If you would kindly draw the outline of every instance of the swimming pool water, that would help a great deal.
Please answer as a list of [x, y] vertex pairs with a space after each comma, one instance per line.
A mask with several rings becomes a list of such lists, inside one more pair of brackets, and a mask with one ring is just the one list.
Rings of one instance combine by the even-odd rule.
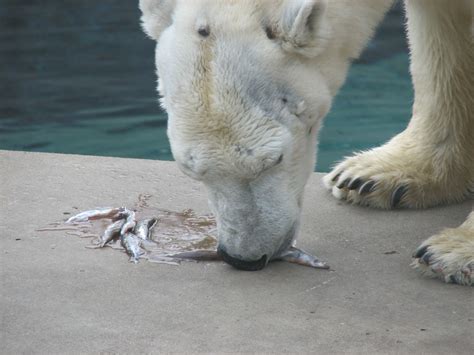
[[[2, 79], [0, 85], [2, 96], [0, 103], [0, 149], [82, 154], [168, 160], [172, 158], [166, 134], [166, 114], [159, 109], [155, 88], [154, 59], [154, 44], [140, 31], [137, 1], [94, 0], [66, 0], [61, 2], [4, 0], [0, 12], [0, 63]], [[413, 94], [408, 69], [408, 54], [404, 35], [402, 10], [399, 4], [392, 9], [361, 58], [353, 65], [346, 83], [338, 96], [321, 132], [317, 167], [317, 171], [327, 171], [334, 162], [356, 150], [366, 149], [381, 144], [404, 128], [410, 117]]]

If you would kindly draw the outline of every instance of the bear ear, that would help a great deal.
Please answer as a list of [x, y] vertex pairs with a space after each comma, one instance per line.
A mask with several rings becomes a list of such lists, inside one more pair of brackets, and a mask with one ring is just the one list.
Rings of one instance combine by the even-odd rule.
[[158, 40], [163, 30], [170, 26], [172, 22], [172, 17], [175, 6], [176, 0], [139, 0], [139, 7], [142, 13], [141, 20], [142, 27], [145, 33], [151, 38], [155, 40]]
[[285, 0], [283, 7], [282, 16], [280, 26], [282, 46], [285, 50], [292, 52], [297, 52], [304, 55], [313, 57], [322, 52], [328, 39], [329, 34], [329, 30], [326, 17], [327, 0]]

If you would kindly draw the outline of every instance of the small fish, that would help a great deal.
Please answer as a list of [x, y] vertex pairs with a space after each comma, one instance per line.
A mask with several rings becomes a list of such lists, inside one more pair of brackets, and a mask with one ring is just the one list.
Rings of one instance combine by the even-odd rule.
[[92, 210], [85, 211], [75, 215], [69, 218], [66, 222], [67, 223], [85, 222], [93, 220], [109, 218], [110, 219], [114, 219], [117, 215], [125, 210], [125, 208], [122, 207], [118, 208], [99, 208]]
[[326, 263], [322, 262], [315, 256], [311, 255], [304, 251], [295, 247], [291, 247], [284, 252], [278, 257], [274, 258], [274, 260], [282, 260], [288, 262], [310, 267], [322, 269], [329, 269], [330, 267]]
[[157, 219], [155, 218], [150, 218], [152, 219], [147, 219], [137, 222], [134, 232], [136, 236], [143, 240], [148, 240], [150, 239], [151, 231], [155, 226], [157, 223]]
[[100, 247], [103, 247], [108, 243], [114, 239], [120, 236], [120, 232], [122, 228], [125, 223], [125, 220], [118, 220], [107, 227], [102, 235], [101, 234], [100, 241]]
[[140, 241], [138, 237], [132, 233], [128, 232], [126, 233], [121, 235], [120, 237], [122, 246], [123, 246], [126, 252], [130, 257], [129, 261], [134, 263], [138, 263], [140, 257], [143, 253], [141, 249], [140, 248]]
[[129, 232], [133, 231], [136, 225], [135, 212], [131, 210], [125, 209], [124, 211], [120, 213], [121, 218], [125, 218], [126, 220], [121, 229], [120, 234], [124, 235], [128, 232]]
[[222, 260], [222, 258], [218, 253], [216, 250], [196, 250], [192, 251], [188, 251], [172, 254], [166, 255], [171, 258], [184, 260], [205, 261], [211, 261]]

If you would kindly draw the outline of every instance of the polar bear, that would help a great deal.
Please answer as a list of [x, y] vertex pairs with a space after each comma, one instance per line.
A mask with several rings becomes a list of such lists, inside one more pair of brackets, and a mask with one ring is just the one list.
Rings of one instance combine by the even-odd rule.
[[[143, 30], [156, 42], [156, 64], [161, 105], [169, 114], [168, 133], [174, 158], [184, 173], [204, 183], [208, 192], [209, 204], [217, 219], [220, 253], [228, 263], [238, 268], [250, 270], [260, 269], [290, 248], [298, 233], [304, 188], [315, 164], [318, 131], [335, 95], [344, 82], [351, 60], [358, 57], [393, 0], [192, 0], [140, 0]], [[324, 178], [325, 184], [335, 197], [354, 203], [379, 208], [419, 208], [460, 201], [469, 197], [474, 187], [474, 65], [473, 22], [474, 2], [470, 0], [406, 0], [411, 58], [411, 70], [415, 92], [413, 116], [406, 130], [382, 146], [346, 159]], [[416, 264], [424, 273], [438, 276], [449, 282], [471, 285], [474, 266], [474, 211], [461, 227], [444, 231], [424, 242], [415, 253]]]

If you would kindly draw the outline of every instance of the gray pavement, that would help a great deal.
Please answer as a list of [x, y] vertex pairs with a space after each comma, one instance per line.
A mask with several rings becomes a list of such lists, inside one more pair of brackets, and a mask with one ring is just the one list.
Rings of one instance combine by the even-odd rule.
[[158, 207], [174, 210], [192, 208], [201, 213], [207, 212], [205, 191], [199, 184], [182, 175], [173, 163], [126, 159], [0, 151], [1, 331], [0, 353], [129, 352], [219, 352], [362, 353], [471, 353], [474, 348], [474, 288], [451, 285], [422, 277], [410, 267], [411, 253], [420, 242], [442, 228], [460, 224], [471, 210], [471, 203], [420, 211], [381, 211], [348, 206], [333, 199], [321, 186], [321, 174], [313, 174], [307, 188], [302, 230], [298, 245], [330, 263], [334, 271], [317, 270], [285, 263], [273, 263], [260, 272], [241, 272], [221, 263], [187, 263], [177, 266], [147, 263], [130, 264], [123, 255], [108, 248], [101, 250], [85, 249], [85, 240], [57, 232], [39, 233], [34, 229], [64, 218], [63, 212], [107, 205], [133, 205], [141, 193], [152, 194], [150, 202]]

